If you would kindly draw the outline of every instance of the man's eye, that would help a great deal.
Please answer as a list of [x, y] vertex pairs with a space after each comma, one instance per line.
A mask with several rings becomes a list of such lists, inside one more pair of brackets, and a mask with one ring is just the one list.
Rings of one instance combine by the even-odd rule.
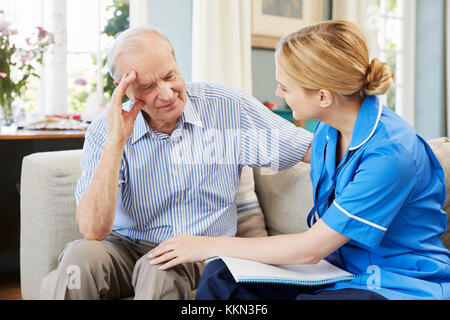
[[167, 76], [162, 80], [166, 81], [169, 81], [173, 79], [174, 75], [175, 74], [171, 74]]
[[151, 89], [155, 87], [155, 84], [152, 84], [148, 85], [142, 88], [143, 90], [147, 90]]

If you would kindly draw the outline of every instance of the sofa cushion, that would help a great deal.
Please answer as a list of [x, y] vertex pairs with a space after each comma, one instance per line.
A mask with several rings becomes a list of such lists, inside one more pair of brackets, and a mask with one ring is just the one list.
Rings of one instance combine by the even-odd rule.
[[237, 237], [263, 237], [268, 235], [262, 211], [255, 191], [253, 171], [250, 167], [245, 166], [242, 170], [240, 182], [236, 195], [237, 213], [238, 217], [237, 224]]
[[265, 217], [266, 224], [269, 235], [300, 233], [308, 229], [306, 222], [307, 215], [313, 206], [312, 189], [312, 185], [309, 174], [310, 168], [309, 164], [300, 163], [293, 168], [275, 173], [271, 172], [264, 168], [260, 169], [254, 169], [255, 186], [255, 190]]
[[443, 210], [447, 212], [447, 232], [442, 235], [442, 240], [445, 246], [450, 249], [450, 196], [449, 198], [450, 192], [450, 140], [447, 138], [441, 138], [437, 139], [429, 140], [429, 144], [433, 150], [436, 156], [440, 162], [444, 170], [447, 190], [447, 194], [446, 201], [444, 205]]

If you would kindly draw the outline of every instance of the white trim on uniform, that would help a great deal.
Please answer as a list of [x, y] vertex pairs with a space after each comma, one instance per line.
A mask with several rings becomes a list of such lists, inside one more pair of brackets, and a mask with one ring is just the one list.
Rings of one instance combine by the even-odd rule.
[[363, 145], [372, 137], [375, 132], [381, 117], [383, 107], [382, 103], [380, 99], [378, 99], [379, 103], [379, 109], [377, 119], [372, 131], [368, 137], [359, 145], [355, 147], [349, 148], [350, 152], [351, 151], [355, 150], [359, 148]]
[[349, 217], [376, 228], [382, 231], [386, 232], [387, 230], [387, 228], [381, 226], [374, 223], [361, 218], [351, 214], [344, 209], [335, 201], [332, 203], [342, 212]]

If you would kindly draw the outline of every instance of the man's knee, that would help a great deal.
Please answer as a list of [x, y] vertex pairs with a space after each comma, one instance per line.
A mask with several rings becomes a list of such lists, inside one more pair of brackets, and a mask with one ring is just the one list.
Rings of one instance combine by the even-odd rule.
[[108, 260], [107, 248], [105, 244], [100, 241], [88, 240], [83, 239], [79, 240], [76, 240], [68, 244], [65, 249], [61, 254], [58, 260], [58, 266], [59, 272], [69, 272], [72, 270], [90, 270], [94, 268], [96, 269], [101, 267], [103, 261]]
[[57, 299], [98, 299], [107, 295], [109, 285], [105, 276], [105, 271], [110, 263], [106, 244], [99, 241], [84, 240], [76, 240], [68, 244], [58, 259], [57, 275], [54, 278], [54, 283], [42, 284], [52, 288], [52, 298]]
[[132, 283], [135, 290], [135, 299], [158, 300], [162, 300], [166, 299], [173, 300], [188, 300], [193, 298], [193, 291], [194, 289], [188, 275], [184, 271], [182, 265], [168, 270], [160, 270], [158, 265], [152, 265], [146, 255], [145, 255], [137, 261], [132, 277]]

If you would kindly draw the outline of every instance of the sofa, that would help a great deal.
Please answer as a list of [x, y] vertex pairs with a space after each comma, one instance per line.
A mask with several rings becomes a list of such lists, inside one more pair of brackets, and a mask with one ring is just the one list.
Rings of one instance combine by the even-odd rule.
[[[54, 277], [54, 270], [57, 265], [57, 257], [68, 242], [81, 238], [75, 219], [76, 204], [74, 192], [77, 181], [81, 174], [80, 161], [82, 150], [72, 150], [30, 154], [23, 159], [21, 181], [20, 265], [22, 295], [24, 299], [48, 299], [48, 288], [42, 285], [44, 277]], [[238, 236], [256, 236], [273, 235], [304, 232], [307, 228], [306, 216], [312, 207], [312, 189], [309, 173], [309, 165], [301, 163], [291, 169], [273, 174], [264, 169], [246, 169], [241, 178], [241, 184], [238, 194]], [[447, 185], [447, 200], [443, 209], [450, 214], [450, 205], [448, 195], [450, 191], [450, 139], [440, 138], [429, 142], [445, 170]], [[443, 243], [450, 249], [450, 231], [442, 235]]]

